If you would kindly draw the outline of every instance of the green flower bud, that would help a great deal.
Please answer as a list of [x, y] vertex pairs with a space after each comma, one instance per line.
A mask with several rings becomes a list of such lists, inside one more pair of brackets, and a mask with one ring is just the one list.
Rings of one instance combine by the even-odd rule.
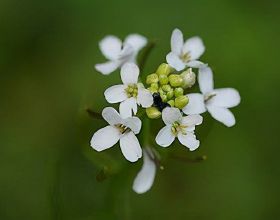
[[165, 95], [161, 95], [161, 98], [163, 102], [167, 102], [167, 95], [163, 94]]
[[190, 68], [188, 69], [182, 73], [181, 74], [181, 75], [183, 79], [183, 83], [182, 87], [185, 89], [191, 87], [195, 84], [196, 80], [196, 76], [194, 72], [193, 73], [192, 68]]
[[153, 95], [153, 93], [157, 93], [158, 91], [158, 90], [151, 87], [149, 87], [148, 89]]
[[175, 74], [171, 74], [169, 77], [169, 81], [172, 87], [178, 87], [182, 86], [183, 82], [183, 78], [179, 75]]
[[171, 86], [169, 85], [164, 85], [161, 87], [163, 91], [168, 92], [172, 90]]
[[148, 75], [146, 79], [146, 83], [148, 84], [157, 83], [158, 81], [158, 75], [154, 73], [149, 75]]
[[167, 103], [172, 107], [174, 107], [175, 103], [175, 101], [173, 100], [169, 100]]
[[169, 100], [173, 98], [174, 94], [173, 88], [171, 91], [167, 92], [167, 97]]
[[184, 92], [183, 88], [179, 87], [177, 87], [177, 89], [176, 87], [174, 91], [175, 97], [179, 97], [183, 95]]
[[166, 95], [166, 94], [161, 87], [160, 89], [159, 87], [158, 91], [160, 94], [161, 95]]
[[162, 63], [158, 68], [156, 72], [158, 75], [163, 75], [161, 74], [168, 76], [173, 70], [173, 68], [167, 64], [166, 63]]
[[159, 76], [159, 81], [161, 85], [165, 85], [168, 84], [169, 80], [167, 75], [162, 74], [160, 75]]
[[152, 119], [156, 119], [160, 117], [161, 116], [161, 112], [155, 107], [150, 107], [146, 109], [146, 113], [148, 117]]
[[180, 108], [178, 109], [182, 109], [188, 104], [189, 100], [187, 96], [181, 96], [176, 98], [175, 99], [175, 107]]
[[150, 87], [155, 90], [158, 90], [159, 86], [158, 83], [152, 83]]

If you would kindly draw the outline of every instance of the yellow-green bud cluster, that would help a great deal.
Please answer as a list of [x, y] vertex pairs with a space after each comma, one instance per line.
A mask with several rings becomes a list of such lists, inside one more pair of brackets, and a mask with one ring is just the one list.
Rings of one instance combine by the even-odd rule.
[[137, 84], [132, 84], [128, 85], [128, 86], [125, 90], [127, 94], [127, 95], [129, 98], [132, 97], [137, 97], [138, 93], [138, 89]]
[[[151, 74], [147, 76], [146, 81], [146, 82], [149, 86], [148, 89], [153, 93], [159, 93], [161, 98], [163, 102], [167, 103], [172, 107], [176, 107], [180, 109], [184, 108], [188, 103], [189, 99], [188, 98], [184, 93], [184, 85], [186, 84], [185, 80], [186, 78], [185, 74], [183, 75], [177, 74], [172, 67], [165, 63], [162, 63], [158, 68], [156, 72]], [[156, 109], [151, 109], [147, 111], [147, 114], [153, 117], [151, 113], [152, 111], [156, 116], [159, 113], [154, 110]]]

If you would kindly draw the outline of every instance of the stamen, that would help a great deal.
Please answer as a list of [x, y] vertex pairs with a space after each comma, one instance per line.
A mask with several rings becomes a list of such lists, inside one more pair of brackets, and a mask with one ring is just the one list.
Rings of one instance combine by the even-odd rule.
[[125, 90], [127, 94], [127, 95], [129, 98], [132, 97], [137, 97], [138, 93], [138, 88], [137, 84], [132, 84], [128, 85], [128, 86]]
[[176, 136], [179, 134], [177, 133], [181, 133], [185, 135], [187, 134], [185, 130], [187, 127], [186, 125], [183, 125], [178, 122], [174, 122], [171, 128], [171, 132]]
[[117, 124], [117, 125], [114, 126], [119, 130], [121, 134], [124, 134], [132, 130], [130, 128], [125, 126], [126, 125], [121, 124]]
[[191, 57], [189, 53], [189, 52], [182, 54], [180, 57], [181, 60], [183, 60], [183, 62], [188, 63], [186, 62], [190, 61]]
[[207, 102], [211, 99], [217, 95], [214, 93], [209, 93], [211, 94], [206, 94], [204, 97], [204, 101]]

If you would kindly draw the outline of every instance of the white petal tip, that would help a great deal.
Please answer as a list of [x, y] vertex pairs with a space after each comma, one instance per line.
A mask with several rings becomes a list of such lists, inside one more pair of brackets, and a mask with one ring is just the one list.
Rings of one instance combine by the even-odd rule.
[[156, 166], [154, 162], [151, 158], [154, 155], [149, 155], [148, 150], [149, 149], [144, 149], [143, 154], [144, 155], [143, 160], [143, 165], [141, 169], [134, 180], [133, 185], [133, 187], [132, 187], [135, 192], [139, 194], [142, 194], [150, 190], [153, 184], [155, 178], [156, 170]]

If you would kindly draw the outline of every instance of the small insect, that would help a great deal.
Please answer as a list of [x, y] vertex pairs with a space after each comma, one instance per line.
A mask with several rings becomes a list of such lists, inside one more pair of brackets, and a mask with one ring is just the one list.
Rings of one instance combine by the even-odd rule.
[[168, 107], [169, 107], [171, 106], [167, 103], [163, 102], [161, 98], [159, 93], [153, 93], [153, 96], [154, 106], [158, 108], [160, 112], [161, 111], [165, 108]]

